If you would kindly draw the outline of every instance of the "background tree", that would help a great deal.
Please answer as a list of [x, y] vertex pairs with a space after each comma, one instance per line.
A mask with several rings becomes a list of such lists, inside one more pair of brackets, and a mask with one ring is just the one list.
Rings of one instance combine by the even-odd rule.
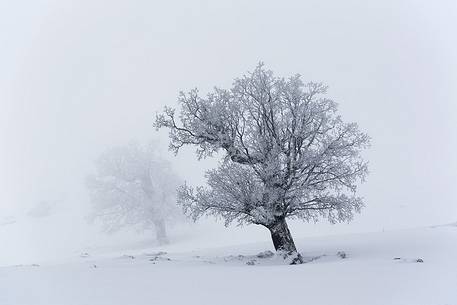
[[219, 168], [207, 172], [208, 187], [193, 188], [186, 185], [179, 190], [178, 199], [185, 211], [195, 219], [205, 214], [213, 215], [225, 219], [226, 226], [233, 221], [243, 224], [259, 224], [269, 229], [275, 249], [291, 257], [293, 264], [302, 262], [286, 222], [286, 218], [299, 218], [307, 221], [325, 217], [331, 222], [348, 221], [363, 207], [362, 199], [355, 195], [357, 182], [363, 180], [367, 173], [367, 164], [360, 155], [361, 150], [369, 145], [369, 136], [359, 131], [356, 123], [344, 123], [337, 113], [337, 104], [324, 96], [328, 87], [318, 83], [303, 83], [298, 74], [287, 79], [274, 76], [272, 71], [267, 70], [260, 63], [253, 72], [235, 80], [230, 90], [216, 88], [205, 97], [200, 96], [197, 89], [179, 95], [179, 121], [175, 109], [166, 107], [163, 113], [157, 115], [155, 124], [157, 128], [166, 127], [170, 129], [170, 149], [177, 153], [183, 145], [194, 145], [199, 158], [210, 156], [221, 149], [225, 152], [225, 157]]
[[98, 159], [96, 163], [96, 174], [87, 177], [87, 185], [94, 208], [94, 217], [102, 220], [108, 231], [116, 230], [124, 226], [132, 226], [138, 229], [155, 229], [158, 242], [162, 244], [168, 242], [166, 227], [166, 222], [179, 216], [179, 210], [176, 205], [176, 190], [180, 182], [179, 178], [174, 174], [168, 162], [158, 157], [153, 143], [144, 148], [136, 143], [112, 148], [104, 152]]

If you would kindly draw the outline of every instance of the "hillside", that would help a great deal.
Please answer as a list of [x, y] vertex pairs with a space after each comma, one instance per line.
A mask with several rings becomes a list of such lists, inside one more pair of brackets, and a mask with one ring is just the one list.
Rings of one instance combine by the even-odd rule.
[[297, 266], [284, 265], [277, 257], [263, 251], [271, 250], [270, 243], [260, 243], [218, 248], [209, 248], [192, 251], [174, 246], [169, 248], [148, 248], [114, 252], [103, 255], [83, 253], [66, 262], [0, 267], [0, 305], [43, 304], [49, 305], [72, 304], [243, 304], [341, 304], [361, 305], [412, 304], [457, 304], [455, 289], [457, 282], [457, 225], [448, 225], [427, 228], [385, 232], [307, 238], [296, 241], [309, 263]]

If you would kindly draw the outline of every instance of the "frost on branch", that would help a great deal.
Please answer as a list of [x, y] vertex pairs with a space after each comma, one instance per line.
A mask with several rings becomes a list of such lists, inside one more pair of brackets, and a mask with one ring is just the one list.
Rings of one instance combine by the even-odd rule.
[[[186, 212], [195, 219], [205, 214], [213, 215], [224, 219], [226, 224], [236, 221], [240, 224], [249, 223], [260, 224], [270, 229], [274, 242], [276, 230], [283, 232], [278, 237], [290, 235], [284, 219], [293, 218], [316, 221], [322, 216], [332, 222], [349, 221], [355, 212], [359, 212], [363, 205], [362, 199], [356, 196], [357, 183], [364, 180], [367, 173], [367, 162], [362, 159], [360, 152], [369, 145], [369, 136], [359, 131], [356, 123], [345, 123], [337, 113], [337, 104], [325, 96], [327, 87], [319, 83], [302, 83], [299, 74], [286, 79], [274, 76], [272, 71], [267, 70], [260, 63], [253, 72], [235, 80], [232, 89], [217, 89], [203, 97], [196, 89], [179, 95], [179, 110], [165, 108], [164, 112], [157, 115], [155, 124], [156, 128], [167, 127], [170, 131], [170, 147], [176, 154], [183, 145], [195, 145], [199, 159], [222, 149], [226, 156], [219, 168], [207, 173], [208, 186], [194, 189], [188, 186], [182, 187], [179, 192], [179, 200]], [[295, 250], [295, 246], [285, 246], [280, 243], [293, 244], [292, 237], [279, 241], [279, 247]]]
[[165, 223], [180, 215], [176, 206], [176, 189], [179, 184], [179, 179], [172, 171], [169, 163], [156, 156], [155, 149], [152, 144], [146, 147], [130, 143], [130, 145], [115, 147], [104, 152], [96, 162], [96, 175], [88, 176], [86, 182], [93, 205], [93, 218], [102, 220], [108, 231], [114, 231], [124, 226], [131, 226], [141, 230], [155, 228], [158, 241], [164, 244], [167, 240]]

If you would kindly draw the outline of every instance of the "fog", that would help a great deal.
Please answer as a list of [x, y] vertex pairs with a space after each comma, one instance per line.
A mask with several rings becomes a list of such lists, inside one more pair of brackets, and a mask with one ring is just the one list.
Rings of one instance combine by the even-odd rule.
[[[158, 132], [153, 128], [154, 114], [166, 105], [175, 105], [179, 91], [196, 87], [205, 93], [214, 86], [229, 87], [233, 79], [253, 69], [260, 60], [278, 75], [288, 76], [299, 72], [305, 81], [322, 81], [329, 85], [329, 96], [339, 103], [342, 116], [346, 121], [355, 121], [372, 139], [372, 147], [365, 153], [370, 165], [370, 175], [360, 189], [367, 206], [350, 224], [329, 225], [325, 221], [315, 224], [293, 223], [294, 234], [305, 235], [388, 230], [446, 223], [457, 220], [457, 88], [457, 3], [453, 1], [264, 1], [134, 1], [37, 1], [0, 1], [0, 242], [8, 247], [3, 264], [27, 258], [46, 248], [53, 250], [66, 249], [75, 243], [96, 245], [99, 240], [91, 232], [99, 232], [98, 228], [84, 221], [91, 208], [83, 178], [93, 170], [94, 159], [106, 148], [133, 140], [144, 142], [154, 139], [160, 143], [163, 157], [171, 161], [174, 169], [185, 180], [195, 184], [204, 184], [203, 172], [217, 163], [217, 158], [198, 161], [192, 149], [185, 149], [176, 156], [167, 151], [167, 131]], [[191, 227], [195, 233], [192, 238], [206, 238], [204, 226], [214, 228], [211, 233], [219, 241], [229, 237], [240, 242], [250, 242], [242, 235], [257, 228], [225, 229], [222, 224], [209, 220]], [[48, 235], [58, 240], [52, 248], [44, 244]], [[117, 235], [109, 240], [113, 245], [124, 236]], [[187, 238], [176, 233], [175, 240]]]

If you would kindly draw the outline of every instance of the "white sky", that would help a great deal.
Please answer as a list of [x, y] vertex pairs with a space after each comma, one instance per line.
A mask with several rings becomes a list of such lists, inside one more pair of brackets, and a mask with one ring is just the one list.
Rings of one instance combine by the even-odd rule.
[[0, 1], [0, 218], [21, 215], [41, 200], [61, 199], [73, 208], [85, 209], [86, 203], [82, 179], [91, 168], [92, 160], [106, 147], [133, 139], [142, 140], [157, 137], [164, 143], [164, 153], [170, 156], [177, 169], [186, 180], [201, 183], [203, 170], [215, 162], [197, 162], [191, 150], [186, 150], [175, 159], [167, 152], [166, 132], [157, 134], [152, 126], [154, 114], [165, 105], [174, 105], [178, 91], [197, 87], [205, 91], [215, 85], [228, 87], [234, 78], [253, 68], [260, 59], [279, 75], [302, 74], [304, 80], [322, 81], [330, 85], [329, 96], [339, 102], [342, 115], [348, 121], [356, 121], [372, 138], [372, 147], [368, 153], [371, 174], [360, 190], [366, 201], [367, 208], [354, 222], [352, 228], [366, 230], [444, 223], [457, 220], [457, 34], [457, 1], [451, 1], [236, 1], [71, 1], [70, 0]]

